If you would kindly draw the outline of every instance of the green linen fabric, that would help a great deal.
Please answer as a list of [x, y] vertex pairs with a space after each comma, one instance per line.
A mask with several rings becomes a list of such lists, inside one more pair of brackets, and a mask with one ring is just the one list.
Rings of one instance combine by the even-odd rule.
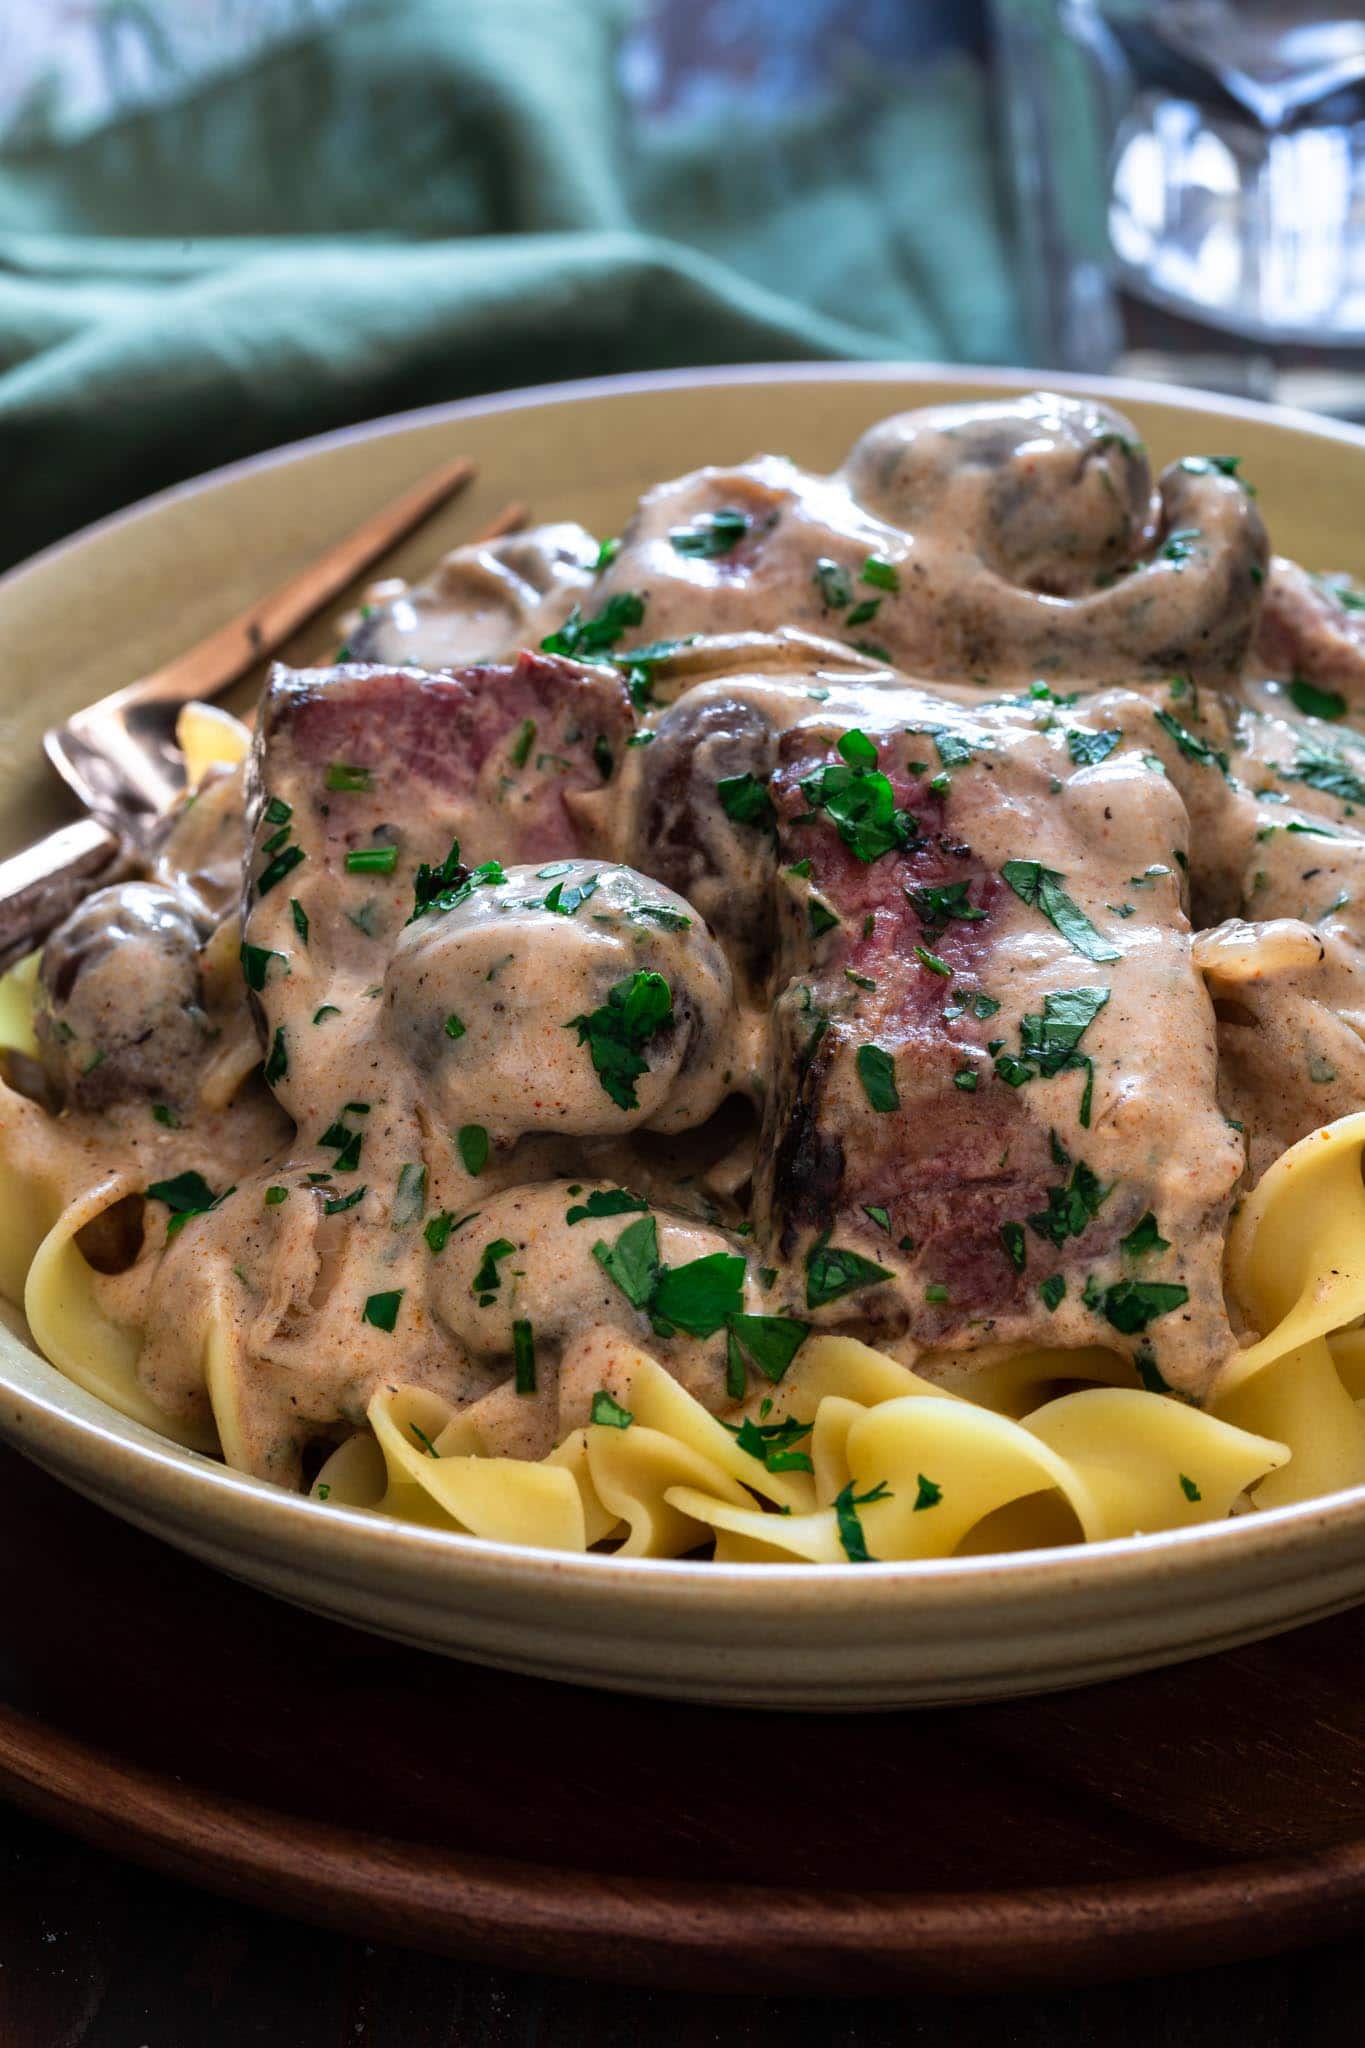
[[27, 132], [0, 156], [0, 566], [153, 489], [264, 447], [378, 414], [497, 388], [645, 367], [835, 356], [1003, 361], [1018, 353], [1018, 316], [994, 182], [985, 81], [965, 57], [890, 82], [852, 73], [815, 108], [774, 121], [669, 124], [661, 140], [629, 114], [618, 82], [617, 45], [629, 18], [624, 0], [371, 0], [167, 104], [125, 114], [77, 138]]

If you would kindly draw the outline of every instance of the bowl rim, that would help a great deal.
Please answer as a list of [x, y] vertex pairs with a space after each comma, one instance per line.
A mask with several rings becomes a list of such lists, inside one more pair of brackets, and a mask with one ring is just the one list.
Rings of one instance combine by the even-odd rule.
[[[1365, 1483], [1286, 1506], [1181, 1529], [983, 1556], [811, 1566], [799, 1561], [758, 1565], [557, 1552], [403, 1522], [365, 1509], [329, 1506], [278, 1488], [158, 1437], [75, 1385], [15, 1331], [12, 1338], [55, 1383], [52, 1395], [11, 1376], [0, 1347], [0, 1391], [18, 1403], [4, 1418], [5, 1433], [44, 1463], [52, 1457], [64, 1476], [113, 1481], [121, 1499], [185, 1507], [182, 1490], [202, 1496], [214, 1519], [334, 1562], [369, 1552], [399, 1568], [426, 1565], [448, 1578], [490, 1576], [587, 1594], [664, 1584], [679, 1603], [752, 1609], [760, 1589], [770, 1589], [783, 1608], [821, 1601], [820, 1587], [830, 1586], [844, 1605], [851, 1582], [879, 1607], [916, 1594], [923, 1607], [997, 1601], [1001, 1596], [1049, 1598], [1064, 1586], [1115, 1592], [1156, 1575], [1190, 1578], [1210, 1566], [1292, 1559], [1326, 1534], [1365, 1531]], [[1053, 390], [1267, 425], [1310, 440], [1335, 441], [1365, 454], [1365, 428], [1305, 411], [1152, 380], [964, 364], [836, 360], [752, 363], [625, 373], [521, 387], [401, 411], [295, 440], [207, 471], [117, 509], [46, 547], [0, 575], [0, 605], [11, 585], [109, 533], [233, 481], [341, 448], [449, 422], [614, 397], [761, 383], [859, 384], [959, 385], [963, 392]]]

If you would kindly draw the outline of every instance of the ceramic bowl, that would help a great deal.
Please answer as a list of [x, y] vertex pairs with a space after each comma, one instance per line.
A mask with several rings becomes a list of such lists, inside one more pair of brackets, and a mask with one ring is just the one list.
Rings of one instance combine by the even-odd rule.
[[[1365, 1488], [1213, 1526], [1086, 1547], [931, 1563], [807, 1568], [563, 1557], [404, 1526], [290, 1496], [174, 1446], [105, 1408], [37, 1356], [12, 1310], [0, 1330], [0, 1434], [106, 1508], [234, 1575], [300, 1605], [419, 1646], [552, 1678], [689, 1699], [769, 1707], [870, 1709], [995, 1697], [1077, 1685], [1192, 1656], [1321, 1617], [1365, 1597]], [[477, 488], [404, 550], [395, 568], [413, 575], [510, 499], [525, 499], [540, 518], [576, 518], [596, 532], [614, 532], [644, 486], [707, 461], [730, 463], [765, 449], [831, 467], [866, 425], [903, 408], [1048, 384], [1095, 390], [1131, 415], [1158, 465], [1184, 452], [1236, 451], [1256, 481], [1276, 546], [1316, 568], [1365, 572], [1365, 533], [1355, 532], [1349, 510], [1365, 501], [1365, 433], [1311, 418], [1159, 387], [1009, 374], [818, 364], [640, 376], [512, 393], [406, 415], [327, 436], [216, 472], [90, 528], [0, 580], [0, 854], [14, 850], [64, 816], [40, 755], [41, 728], [171, 656], [268, 588], [437, 461], [462, 450], [480, 462]], [[317, 656], [334, 637], [324, 625], [286, 652], [296, 660]]]

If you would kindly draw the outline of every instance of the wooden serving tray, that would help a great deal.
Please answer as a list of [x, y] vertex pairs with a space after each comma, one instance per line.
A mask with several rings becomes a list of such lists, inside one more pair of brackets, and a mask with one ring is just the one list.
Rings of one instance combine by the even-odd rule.
[[105, 1847], [235, 1896], [364, 1934], [506, 1965], [692, 1989], [880, 1991], [912, 1987], [989, 1989], [1100, 1979], [1241, 1958], [1344, 1934], [1365, 1920], [1365, 1610], [1193, 1665], [1034, 1701], [863, 1717], [745, 1713], [589, 1692], [425, 1656], [290, 1609], [218, 1575], [88, 1505], [12, 1452], [0, 1450], [0, 1551], [9, 1561], [0, 1717], [0, 1788], [23, 1806]]

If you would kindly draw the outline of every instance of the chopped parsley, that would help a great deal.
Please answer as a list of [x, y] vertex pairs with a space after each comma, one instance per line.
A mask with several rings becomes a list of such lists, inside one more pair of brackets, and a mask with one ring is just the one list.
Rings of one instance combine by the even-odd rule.
[[1093, 1170], [1084, 1161], [1076, 1161], [1067, 1185], [1046, 1189], [1048, 1209], [1030, 1214], [1027, 1219], [1030, 1229], [1060, 1249], [1070, 1237], [1078, 1237], [1083, 1234], [1113, 1189], [1102, 1185]]
[[449, 1013], [444, 1020], [443, 1030], [445, 1035], [453, 1041], [457, 1041], [466, 1035], [467, 1028], [461, 1018], [455, 1013]]
[[367, 767], [335, 761], [328, 765], [325, 781], [328, 791], [342, 793], [349, 792], [369, 793], [373, 787], [372, 771]]
[[1120, 1250], [1128, 1257], [1139, 1257], [1169, 1249], [1169, 1242], [1161, 1237], [1154, 1213], [1148, 1209], [1129, 1233], [1120, 1240]]
[[841, 761], [827, 764], [801, 782], [801, 790], [814, 809], [822, 809], [856, 859], [869, 864], [892, 850], [913, 847], [921, 838], [914, 816], [896, 807], [893, 785], [876, 766], [877, 750], [867, 735], [855, 728], [845, 733], [837, 743]]
[[1332, 722], [1341, 721], [1348, 709], [1346, 697], [1338, 691], [1320, 689], [1305, 678], [1295, 675], [1289, 685], [1289, 694], [1297, 709], [1304, 714]]
[[278, 827], [288, 823], [292, 817], [292, 806], [277, 796], [272, 796], [266, 804], [263, 815], [265, 822]]
[[1103, 763], [1125, 737], [1120, 729], [1106, 729], [1096, 733], [1069, 727], [1066, 732], [1067, 747], [1072, 761], [1081, 767]]
[[644, 1199], [624, 1188], [590, 1190], [584, 1202], [572, 1206], [566, 1211], [565, 1222], [571, 1226], [583, 1220], [627, 1213], [647, 1212], [648, 1204]]
[[674, 1025], [670, 983], [657, 972], [640, 970], [609, 989], [606, 1005], [567, 1021], [564, 1028], [578, 1031], [578, 1044], [588, 1046], [592, 1064], [606, 1093], [619, 1108], [630, 1110], [640, 1107], [634, 1083], [649, 1069], [642, 1050], [652, 1039]]
[[773, 825], [775, 818], [774, 809], [765, 783], [751, 773], [746, 773], [720, 779], [716, 785], [717, 795], [725, 815], [734, 822], [761, 828]]
[[339, 1007], [332, 1004], [324, 1004], [313, 1013], [312, 1022], [315, 1026], [328, 1017], [341, 1014]]
[[258, 878], [256, 885], [258, 899], [268, 893], [298, 865], [305, 859], [304, 850], [296, 844], [285, 847], [270, 861]]
[[598, 1390], [593, 1394], [590, 1413], [590, 1422], [598, 1426], [624, 1430], [630, 1427], [634, 1420], [633, 1412], [623, 1406], [606, 1390]]
[[167, 1128], [176, 1129], [181, 1127], [179, 1116], [170, 1105], [163, 1103], [157, 1103], [152, 1106], [152, 1114], [155, 1121]]
[[1066, 1280], [1062, 1274], [1052, 1274], [1039, 1283], [1038, 1293], [1049, 1313], [1054, 1313], [1066, 1295]]
[[727, 1316], [727, 1389], [734, 1398], [742, 1398], [747, 1384], [747, 1368], [752, 1367], [774, 1384], [781, 1381], [811, 1329], [808, 1323], [793, 1317], [746, 1314], [736, 1310]]
[[898, 595], [900, 588], [899, 570], [894, 563], [882, 556], [871, 554], [865, 559], [860, 575], [860, 580], [883, 591]]
[[429, 1249], [434, 1255], [443, 1251], [449, 1239], [454, 1223], [453, 1212], [439, 1212], [429, 1219], [424, 1228], [423, 1235]]
[[625, 633], [643, 622], [646, 600], [636, 592], [621, 592], [612, 595], [594, 616], [584, 619], [579, 605], [575, 604], [562, 627], [544, 638], [540, 643], [542, 651], [588, 661], [608, 655]]
[[793, 1447], [810, 1435], [814, 1425], [792, 1417], [767, 1425], [746, 1417], [740, 1425], [722, 1424], [736, 1439], [737, 1447], [756, 1459], [772, 1474], [787, 1470], [814, 1471], [809, 1454]]
[[581, 884], [567, 884], [562, 880], [556, 881], [548, 892], [544, 900], [544, 908], [555, 914], [570, 917], [596, 893], [600, 878], [598, 874], [589, 874]]
[[230, 1187], [216, 1196], [200, 1173], [188, 1169], [170, 1179], [151, 1183], [146, 1191], [149, 1198], [162, 1202], [171, 1211], [165, 1236], [168, 1243], [192, 1216], [207, 1213], [217, 1208], [235, 1189]]
[[279, 1185], [267, 1187], [264, 1196], [265, 1206], [277, 1206], [287, 1200], [289, 1191], [286, 1187]]
[[481, 1174], [488, 1161], [490, 1150], [489, 1136], [486, 1128], [478, 1124], [467, 1124], [460, 1127], [456, 1135], [457, 1149], [466, 1172], [473, 1176]]
[[647, 1214], [622, 1230], [612, 1245], [601, 1239], [592, 1248], [593, 1256], [611, 1281], [634, 1308], [645, 1310], [651, 1300], [661, 1271], [657, 1238], [657, 1225], [653, 1216]]
[[1177, 745], [1181, 753], [1205, 765], [1217, 766], [1226, 778], [1229, 774], [1229, 759], [1226, 753], [1212, 748], [1208, 743], [1191, 732], [1168, 712], [1159, 709], [1154, 712], [1155, 721]]
[[1104, 1290], [1098, 1305], [1110, 1325], [1124, 1334], [1136, 1334], [1146, 1329], [1150, 1323], [1184, 1305], [1189, 1299], [1187, 1287], [1173, 1283], [1144, 1282], [1125, 1279]]
[[841, 920], [819, 897], [811, 896], [808, 905], [808, 925], [811, 938], [818, 938], [840, 925]]
[[958, 881], [951, 884], [922, 887], [907, 887], [904, 893], [928, 932], [943, 930], [950, 920], [982, 921], [987, 913], [971, 904], [969, 896], [969, 884], [965, 881]]
[[284, 1026], [279, 1026], [275, 1030], [270, 1050], [263, 1069], [263, 1077], [267, 1085], [272, 1087], [288, 1076], [288, 1055]]
[[347, 1212], [358, 1205], [367, 1192], [367, 1186], [363, 1184], [345, 1196], [329, 1197], [324, 1199], [322, 1208], [325, 1217]]
[[500, 885], [507, 879], [501, 861], [491, 860], [483, 863], [452, 885], [441, 886], [441, 878], [447, 873], [453, 856], [458, 872], [458, 840], [452, 843], [452, 852], [440, 869], [432, 870], [425, 863], [419, 866], [415, 880], [415, 905], [408, 922], [428, 912], [446, 913], [462, 904], [479, 888]]
[[290, 910], [295, 929], [302, 943], [307, 945], [310, 929], [308, 915], [297, 898], [290, 898]]
[[745, 1261], [740, 1255], [722, 1252], [709, 1254], [676, 1267], [665, 1267], [659, 1256], [656, 1218], [646, 1214], [624, 1228], [613, 1245], [599, 1239], [592, 1247], [594, 1258], [631, 1306], [648, 1314], [657, 1335], [673, 1336], [679, 1328], [693, 1337], [708, 1338], [741, 1312]]
[[917, 1476], [917, 1494], [911, 1512], [925, 1511], [940, 1504], [943, 1497], [942, 1488], [920, 1472]]
[[882, 1113], [897, 1111], [901, 1105], [896, 1081], [894, 1056], [876, 1044], [866, 1043], [858, 1047], [856, 1057], [857, 1073], [868, 1102], [873, 1110]]
[[650, 1306], [651, 1322], [657, 1334], [671, 1335], [676, 1327], [697, 1338], [707, 1338], [741, 1313], [745, 1260], [738, 1254], [718, 1252], [702, 1256], [677, 1267], [662, 1267]]
[[942, 958], [916, 943], [913, 949], [922, 966], [937, 976], [951, 978], [953, 970]]
[[1099, 964], [1122, 958], [1120, 951], [1109, 944], [1061, 886], [1066, 876], [1032, 860], [1011, 860], [1004, 863], [1001, 871], [1003, 878], [1021, 901], [1040, 912], [1077, 952]]
[[817, 558], [812, 579], [819, 589], [824, 607], [829, 610], [841, 610], [852, 604], [854, 596], [853, 584], [847, 569], [829, 557]]
[[1187, 1475], [1182, 1473], [1178, 1475], [1180, 1487], [1186, 1500], [1191, 1503], [1202, 1501], [1202, 1493], [1196, 1482]]
[[886, 1207], [879, 1205], [863, 1205], [864, 1212], [875, 1225], [889, 1235], [891, 1227], [889, 1212]]
[[1084, 1128], [1089, 1128], [1092, 1107], [1094, 1067], [1092, 1058], [1078, 1050], [1082, 1035], [1111, 997], [1109, 989], [1088, 987], [1046, 994], [1042, 1014], [1028, 1013], [1020, 1019], [1020, 1055], [997, 1051], [994, 1068], [999, 1078], [1017, 1088], [1038, 1077], [1051, 1078], [1064, 1071], [1083, 1070], [1088, 1074], [1079, 1109], [1079, 1120]]
[[244, 942], [238, 951], [244, 977], [249, 988], [260, 993], [266, 985], [270, 961], [274, 959], [285, 960], [286, 956], [278, 951], [249, 944]]
[[1301, 781], [1347, 804], [1365, 805], [1365, 783], [1338, 749], [1324, 743], [1304, 742], [1301, 746], [1293, 768], [1278, 771], [1284, 779]]
[[405, 1289], [397, 1289], [372, 1294], [366, 1300], [362, 1313], [362, 1320], [380, 1330], [391, 1334], [394, 1330]]
[[1016, 1221], [1008, 1221], [1000, 1226], [1000, 1237], [1012, 1264], [1017, 1271], [1021, 1271], [1025, 1268], [1027, 1260], [1027, 1242], [1023, 1226]]
[[512, 1326], [515, 1392], [519, 1395], [533, 1394], [537, 1391], [535, 1346], [533, 1326], [528, 1319], [515, 1319]]
[[349, 1130], [341, 1120], [348, 1112], [344, 1108], [340, 1115], [324, 1132], [319, 1140], [319, 1145], [336, 1148], [334, 1170], [340, 1172], [354, 1172], [358, 1167], [363, 1141], [363, 1132]]
[[861, 1496], [854, 1493], [854, 1482], [850, 1482], [838, 1495], [834, 1504], [838, 1534], [847, 1559], [851, 1562], [870, 1562], [875, 1561], [868, 1550], [857, 1508], [877, 1501], [892, 1498], [886, 1482], [882, 1481]]
[[478, 1297], [480, 1307], [491, 1305], [500, 1286], [501, 1277], [499, 1265], [518, 1249], [513, 1242], [504, 1238], [498, 1238], [485, 1245], [469, 1291]]
[[893, 1276], [889, 1271], [853, 1250], [830, 1246], [827, 1231], [806, 1255], [806, 1305], [810, 1308], [820, 1307], [851, 1293], [863, 1291]]
[[675, 552], [685, 557], [701, 559], [715, 559], [731, 552], [748, 533], [753, 525], [752, 516], [734, 507], [721, 507], [713, 513], [700, 515], [691, 525], [672, 528], [669, 533], [669, 541]]

